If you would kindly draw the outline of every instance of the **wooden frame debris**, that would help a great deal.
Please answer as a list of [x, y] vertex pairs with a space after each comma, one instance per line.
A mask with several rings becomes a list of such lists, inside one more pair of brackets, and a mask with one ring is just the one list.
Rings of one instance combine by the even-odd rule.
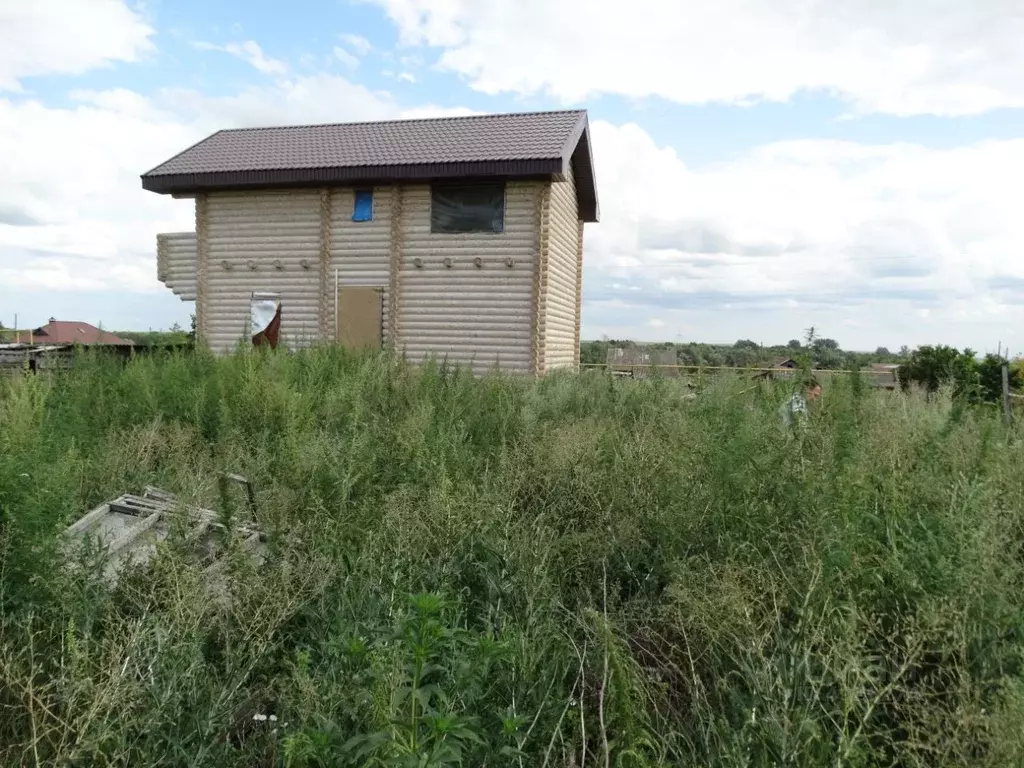
[[[106, 558], [102, 577], [110, 584], [116, 584], [122, 570], [130, 563], [145, 565], [156, 555], [158, 545], [169, 536], [176, 518], [188, 526], [184, 539], [191, 547], [197, 562], [203, 566], [209, 576], [220, 570], [221, 564], [214, 539], [225, 531], [219, 514], [212, 510], [182, 504], [172, 493], [148, 485], [141, 495], [124, 494], [93, 509], [65, 530], [66, 547], [71, 551], [89, 542], [103, 548]], [[234, 526], [232, 532], [239, 537], [241, 548], [250, 552], [257, 564], [265, 560], [266, 538], [253, 519]], [[224, 474], [222, 480], [237, 482], [245, 486], [250, 513], [255, 513], [255, 497], [251, 483], [243, 476]]]

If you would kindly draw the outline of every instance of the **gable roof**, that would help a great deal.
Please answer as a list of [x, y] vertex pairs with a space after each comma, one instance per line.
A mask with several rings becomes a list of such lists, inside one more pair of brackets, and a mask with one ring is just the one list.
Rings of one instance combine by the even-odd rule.
[[574, 110], [373, 122], [224, 130], [217, 132], [142, 175], [142, 188], [159, 193], [184, 193], [254, 187], [417, 181], [459, 177], [550, 178], [563, 181], [574, 170], [581, 218], [592, 223], [600, 217], [586, 110]]
[[74, 321], [57, 321], [53, 320], [45, 325], [32, 331], [32, 342], [38, 344], [61, 344], [106, 345], [131, 346], [133, 342], [104, 331], [87, 323]]

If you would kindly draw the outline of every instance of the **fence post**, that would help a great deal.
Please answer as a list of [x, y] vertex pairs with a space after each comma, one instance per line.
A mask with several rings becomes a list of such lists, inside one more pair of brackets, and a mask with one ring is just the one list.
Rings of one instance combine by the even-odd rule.
[[1007, 426], [1010, 426], [1012, 417], [1009, 381], [1009, 368], [1008, 364], [1004, 363], [1001, 370], [1003, 402], [1004, 420]]

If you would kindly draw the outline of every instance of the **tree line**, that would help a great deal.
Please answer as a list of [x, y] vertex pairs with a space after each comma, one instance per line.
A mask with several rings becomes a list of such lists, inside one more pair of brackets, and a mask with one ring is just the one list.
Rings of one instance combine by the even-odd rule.
[[[879, 347], [873, 352], [844, 351], [834, 338], [813, 338], [803, 341], [795, 338], [784, 345], [762, 345], [748, 339], [740, 339], [730, 346], [692, 342], [682, 343], [660, 342], [641, 345], [646, 352], [674, 351], [678, 365], [749, 368], [773, 365], [783, 360], [808, 358], [811, 367], [821, 370], [854, 370], [876, 363], [900, 363], [908, 359], [911, 353], [907, 346], [894, 353], [884, 347]], [[602, 339], [581, 342], [581, 364], [605, 364], [609, 349], [637, 346], [635, 342], [625, 340]]]
[[955, 398], [971, 402], [998, 402], [1002, 396], [1002, 368], [1008, 366], [1008, 382], [1011, 390], [1019, 389], [1024, 381], [1024, 360], [1010, 361], [1001, 355], [989, 353], [981, 357], [968, 347], [961, 351], [954, 347], [942, 345], [933, 346], [927, 345], [914, 350], [898, 370], [898, 377], [902, 387], [907, 390], [913, 385], [920, 386], [930, 393], [937, 392], [942, 386], [950, 386]]
[[873, 352], [844, 351], [833, 338], [815, 338], [813, 328], [804, 342], [794, 339], [783, 345], [762, 345], [748, 339], [741, 339], [731, 345], [662, 342], [638, 344], [634, 341], [606, 339], [581, 342], [581, 363], [585, 365], [605, 364], [609, 349], [639, 347], [648, 352], [674, 352], [677, 365], [747, 368], [770, 367], [791, 359], [799, 367], [820, 370], [858, 370], [877, 363], [898, 365], [897, 376], [903, 390], [918, 386], [932, 394], [944, 386], [950, 386], [956, 398], [974, 402], [996, 402], [1002, 397], [1002, 367], [1007, 364], [1010, 388], [1016, 390], [1024, 386], [1024, 358], [1011, 361], [1004, 356], [990, 353], [980, 356], [970, 348], [960, 349], [944, 345], [925, 345], [913, 350], [904, 345], [895, 353], [881, 346]]

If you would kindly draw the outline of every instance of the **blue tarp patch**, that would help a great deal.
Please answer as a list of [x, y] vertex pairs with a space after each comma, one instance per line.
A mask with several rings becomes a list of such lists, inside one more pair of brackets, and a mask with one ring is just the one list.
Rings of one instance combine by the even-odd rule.
[[352, 220], [357, 222], [368, 221], [372, 221], [373, 203], [373, 192], [369, 190], [355, 192], [354, 207]]

